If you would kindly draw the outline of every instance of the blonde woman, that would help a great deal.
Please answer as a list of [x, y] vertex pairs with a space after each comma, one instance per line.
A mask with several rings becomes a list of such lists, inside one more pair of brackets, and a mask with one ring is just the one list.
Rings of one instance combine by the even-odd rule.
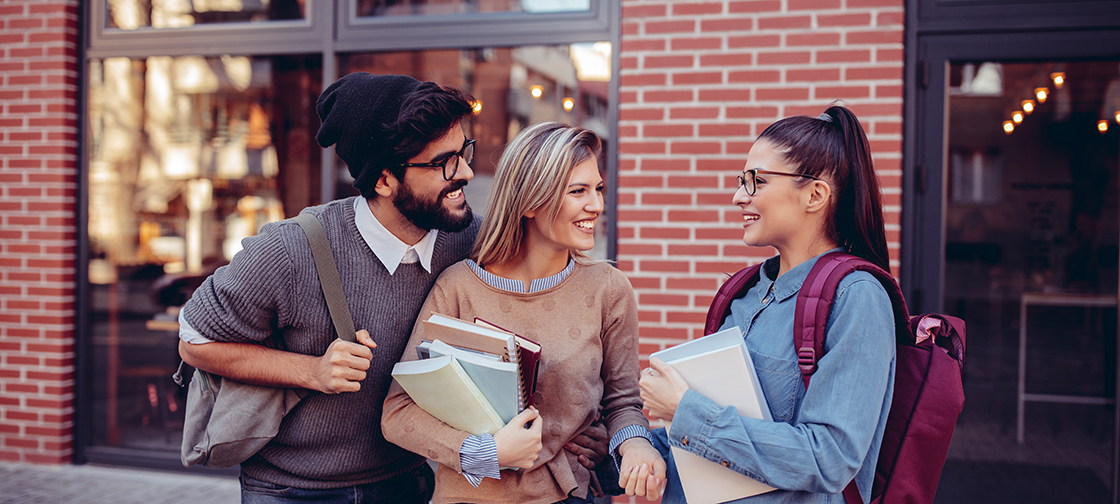
[[[620, 483], [630, 494], [658, 498], [664, 478], [665, 462], [650, 443], [648, 424], [640, 402], [636, 303], [628, 280], [608, 263], [590, 261], [583, 252], [594, 247], [596, 222], [603, 209], [603, 183], [598, 164], [601, 140], [591, 131], [554, 122], [531, 126], [512, 141], [499, 161], [488, 209], [470, 258], [446, 269], [432, 289], [413, 331], [410, 347], [424, 339], [423, 321], [435, 312], [464, 319], [482, 318], [540, 343], [543, 347], [537, 386], [541, 399], [535, 409], [527, 409], [494, 435], [477, 436], [449, 427], [419, 408], [395, 381], [383, 407], [382, 428], [387, 440], [439, 462], [433, 503], [588, 503], [594, 475], [563, 447], [601, 416], [611, 436], [610, 453], [621, 470]], [[403, 360], [416, 359], [408, 351]], [[502, 470], [498, 467], [515, 467], [521, 470]]]

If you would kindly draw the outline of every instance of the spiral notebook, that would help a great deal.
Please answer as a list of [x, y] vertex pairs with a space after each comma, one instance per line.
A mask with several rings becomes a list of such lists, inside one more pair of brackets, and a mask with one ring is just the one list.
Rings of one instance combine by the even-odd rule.
[[525, 403], [519, 407], [522, 408], [540, 403], [540, 396], [536, 392], [536, 387], [542, 348], [540, 344], [513, 332], [477, 317], [474, 320], [475, 324], [490, 328], [514, 335], [518, 344], [518, 348], [520, 364], [522, 393]]
[[[431, 353], [434, 342], [438, 340], [449, 346], [496, 356], [504, 362], [513, 364], [516, 370], [513, 387], [516, 391], [514, 400], [516, 405], [515, 415], [534, 403], [536, 372], [540, 356], [540, 345], [485, 321], [474, 323], [440, 314], [433, 314], [424, 324], [426, 340], [416, 347], [418, 354]], [[492, 388], [480, 383], [480, 387], [488, 397], [504, 396], [510, 388], [505, 384]], [[495, 408], [506, 403], [505, 399], [496, 401]], [[504, 417], [508, 416], [508, 408], [502, 408]]]

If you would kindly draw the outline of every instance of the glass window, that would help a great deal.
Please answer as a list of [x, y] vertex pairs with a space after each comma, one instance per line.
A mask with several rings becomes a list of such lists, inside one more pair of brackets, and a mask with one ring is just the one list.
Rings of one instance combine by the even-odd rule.
[[169, 379], [178, 362], [177, 311], [198, 284], [239, 250], [241, 239], [254, 234], [263, 224], [295, 215], [303, 207], [319, 203], [321, 151], [313, 139], [319, 123], [313, 108], [321, 86], [321, 56], [289, 57], [202, 56], [92, 59], [88, 68], [89, 300], [93, 387], [93, 445], [179, 451], [186, 389], [178, 387]]
[[[1108, 502], [1112, 470], [1116, 378], [1117, 288], [1120, 266], [1120, 65], [1117, 61], [1035, 62], [958, 62], [951, 66], [948, 121], [944, 310], [967, 320], [970, 335], [964, 385], [968, 400], [959, 419], [939, 489], [937, 502], [1049, 501]], [[1077, 482], [1055, 495], [1051, 481]]]
[[[480, 214], [485, 211], [485, 200], [502, 148], [522, 129], [537, 122], [556, 120], [594, 130], [604, 141], [604, 152], [612, 146], [608, 115], [611, 45], [608, 41], [590, 44], [503, 47], [351, 54], [340, 56], [339, 73], [366, 72], [377, 74], [402, 74], [460, 89], [474, 98], [477, 112], [470, 124], [466, 125], [466, 135], [477, 140], [474, 165], [475, 177], [465, 189], [470, 207]], [[337, 159], [339, 165], [337, 193], [339, 197], [357, 194], [344, 163]], [[600, 224], [593, 257], [606, 259], [606, 226]], [[606, 170], [604, 158], [599, 165]]]
[[590, 0], [351, 0], [356, 2], [356, 12], [359, 17], [374, 16], [394, 16], [499, 12], [523, 12], [538, 13], [561, 12], [588, 11], [590, 7]]
[[105, 0], [106, 12], [105, 27], [126, 30], [133, 30], [144, 27], [159, 28], [180, 28], [203, 24], [270, 21], [271, 20], [292, 20], [305, 18], [307, 0], [190, 0], [162, 1], [140, 0]]

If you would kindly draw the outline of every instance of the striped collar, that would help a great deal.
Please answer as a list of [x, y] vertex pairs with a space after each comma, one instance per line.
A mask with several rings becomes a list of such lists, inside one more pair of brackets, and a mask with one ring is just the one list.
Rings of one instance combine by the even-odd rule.
[[[486, 271], [473, 260], [467, 259], [467, 264], [478, 277], [489, 285], [495, 288], [510, 292], [519, 293], [524, 293], [524, 285], [522, 281], [503, 278]], [[575, 261], [570, 258], [566, 267], [560, 272], [552, 276], [545, 278], [532, 280], [529, 288], [528, 293], [533, 293], [549, 289], [559, 284], [569, 276], [574, 270]]]

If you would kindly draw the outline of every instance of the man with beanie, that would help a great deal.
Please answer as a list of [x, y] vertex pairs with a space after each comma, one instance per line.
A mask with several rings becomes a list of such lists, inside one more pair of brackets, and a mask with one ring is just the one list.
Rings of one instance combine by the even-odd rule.
[[[479, 226], [461, 190], [472, 177], [473, 140], [466, 139], [460, 123], [471, 114], [471, 103], [461, 92], [405, 76], [356, 73], [341, 78], [324, 90], [315, 107], [323, 123], [316, 138], [323, 147], [335, 145], [337, 153], [346, 163], [362, 196], [335, 201], [302, 210], [316, 216], [327, 232], [357, 333], [358, 344], [336, 339], [307, 239], [296, 222], [284, 221], [264, 225], [257, 236], [244, 239], [244, 249], [200, 286], [180, 313], [180, 354], [188, 364], [235, 380], [262, 385], [313, 390], [285, 417], [278, 436], [241, 466], [242, 502], [299, 502], [427, 503], [433, 489], [433, 475], [424, 458], [385, 441], [380, 430], [382, 404], [390, 384], [392, 367], [400, 358], [427, 294], [442, 269], [468, 256]], [[259, 344], [268, 338], [282, 344], [284, 352]]]

